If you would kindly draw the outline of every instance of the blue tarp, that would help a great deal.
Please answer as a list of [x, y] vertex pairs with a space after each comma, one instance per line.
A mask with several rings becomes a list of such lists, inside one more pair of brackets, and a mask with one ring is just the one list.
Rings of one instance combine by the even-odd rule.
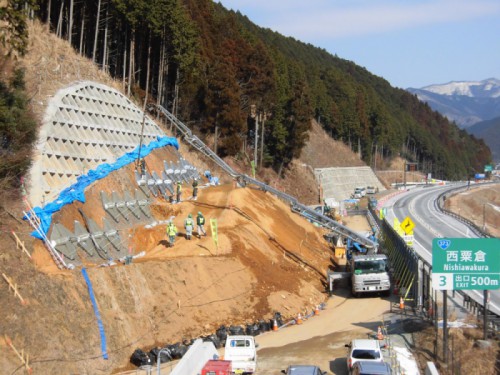
[[100, 334], [101, 340], [101, 349], [103, 358], [107, 360], [108, 358], [106, 339], [104, 328], [95, 298], [91, 282], [88, 276], [86, 269], [82, 267], [82, 274], [87, 284], [90, 297], [96, 317]]
[[[85, 175], [78, 176], [76, 183], [62, 191], [57, 199], [43, 207], [35, 207], [34, 211], [40, 220], [41, 224], [40, 230], [46, 235], [50, 227], [53, 214], [61, 209], [64, 205], [72, 203], [75, 201], [85, 202], [85, 197], [84, 193], [85, 189], [94, 182], [107, 176], [112, 172], [121, 168], [124, 166], [136, 161], [139, 158], [145, 157], [155, 149], [167, 146], [173, 146], [177, 149], [180, 147], [176, 138], [159, 136], [156, 141], [153, 141], [147, 145], [142, 145], [139, 157], [139, 146], [134, 150], [124, 155], [111, 164], [106, 163], [98, 166], [95, 170], [91, 170]], [[42, 240], [41, 236], [36, 230], [31, 235]]]

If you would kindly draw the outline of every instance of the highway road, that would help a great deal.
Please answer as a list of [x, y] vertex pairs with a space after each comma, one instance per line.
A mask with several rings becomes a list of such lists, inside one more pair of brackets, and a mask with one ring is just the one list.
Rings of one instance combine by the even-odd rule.
[[[450, 216], [443, 213], [437, 208], [436, 202], [439, 195], [445, 191], [454, 189], [461, 185], [452, 185], [421, 187], [417, 187], [396, 196], [387, 201], [384, 205], [387, 209], [387, 218], [391, 224], [396, 216], [402, 222], [408, 215], [415, 224], [414, 235], [414, 248], [421, 257], [430, 264], [432, 264], [432, 239], [445, 237], [454, 238], [477, 238], [477, 236], [463, 223]], [[500, 290], [493, 290], [490, 294], [489, 310], [500, 316]], [[483, 290], [476, 290], [472, 291], [464, 291], [474, 299], [482, 304], [483, 300]]]

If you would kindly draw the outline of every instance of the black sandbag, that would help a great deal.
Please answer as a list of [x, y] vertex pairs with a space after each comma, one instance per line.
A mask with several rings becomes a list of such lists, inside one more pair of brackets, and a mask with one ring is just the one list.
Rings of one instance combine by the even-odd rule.
[[178, 341], [178, 343], [172, 344], [167, 346], [167, 347], [170, 351], [171, 355], [173, 359], [179, 359], [183, 356], [182, 355], [180, 352], [180, 349], [181, 345]]
[[281, 327], [283, 324], [282, 316], [280, 312], [275, 312], [274, 319], [276, 319], [278, 327]]
[[260, 329], [258, 324], [248, 324], [246, 327], [246, 333], [247, 335], [256, 336], [259, 334], [260, 334]]
[[270, 330], [272, 326], [270, 326], [268, 321], [262, 320], [260, 320], [259, 323], [259, 328], [261, 332], [266, 332]]
[[133, 353], [130, 359], [130, 362], [135, 365], [139, 367], [147, 365], [151, 365], [154, 363], [153, 362], [148, 353], [146, 353], [142, 350], [138, 348], [133, 352]]
[[169, 348], [168, 347], [162, 348], [157, 347], [150, 350], [150, 356], [154, 362], [155, 363], [157, 363], [158, 359], [158, 353], [162, 350], [160, 359], [160, 363], [164, 363], [168, 362], [172, 360], [172, 356]]
[[221, 348], [221, 342], [216, 334], [213, 334], [203, 337], [203, 341], [207, 342], [210, 341], [212, 342], [217, 349]]
[[227, 328], [223, 325], [217, 329], [216, 334], [221, 344], [221, 345], [225, 345], [225, 342], [228, 334], [227, 332]]
[[261, 333], [260, 326], [258, 322], [256, 322], [255, 324], [254, 322], [253, 328], [254, 336], [256, 336], [260, 334]]
[[240, 326], [230, 326], [229, 329], [229, 333], [230, 331], [231, 335], [244, 335], [244, 329]]

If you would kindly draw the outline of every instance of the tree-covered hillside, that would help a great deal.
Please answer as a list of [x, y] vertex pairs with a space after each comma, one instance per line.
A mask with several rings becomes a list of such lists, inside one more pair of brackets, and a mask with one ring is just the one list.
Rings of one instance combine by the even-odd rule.
[[36, 13], [42, 21], [49, 23], [51, 30], [69, 41], [81, 54], [85, 54], [116, 78], [122, 80], [125, 91], [144, 100], [144, 91], [148, 100], [164, 106], [202, 135], [210, 135], [215, 141], [214, 147], [220, 155], [234, 155], [254, 150], [256, 121], [260, 138], [257, 143], [259, 163], [272, 167], [281, 172], [293, 158], [299, 155], [306, 140], [311, 118], [317, 119], [331, 136], [352, 146], [353, 150], [361, 151], [363, 160], [370, 164], [374, 156], [389, 158], [399, 155], [419, 164], [420, 169], [441, 178], [465, 178], [491, 160], [491, 153], [486, 145], [455, 126], [406, 91], [393, 88], [383, 79], [350, 62], [329, 54], [325, 51], [252, 24], [245, 16], [228, 10], [210, 0], [90, 0], [82, 2], [71, 0], [40, 0]]
[[15, 59], [25, 54], [27, 47], [27, 16], [26, 7], [35, 5], [34, 0], [24, 1], [10, 0], [7, 6], [0, 7], [0, 67], [2, 75], [0, 82], [0, 188], [4, 193], [12, 188], [17, 188], [20, 184], [23, 176], [31, 164], [31, 150], [36, 138], [36, 129], [37, 125], [28, 107], [29, 100], [26, 93], [23, 69], [15, 67]]

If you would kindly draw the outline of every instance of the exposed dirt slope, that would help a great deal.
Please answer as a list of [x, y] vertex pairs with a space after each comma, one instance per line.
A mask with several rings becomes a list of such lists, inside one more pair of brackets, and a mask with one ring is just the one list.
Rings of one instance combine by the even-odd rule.
[[[100, 357], [100, 340], [94, 315], [83, 278], [79, 270], [61, 272], [55, 267], [40, 243], [35, 243], [34, 262], [30, 262], [12, 247], [3, 254], [2, 270], [19, 283], [23, 297], [30, 303], [24, 307], [5, 287], [1, 291], [5, 319], [0, 322], [1, 329], [32, 356], [33, 369], [40, 373], [72, 372], [107, 373], [127, 366], [128, 358], [136, 347], [147, 348], [213, 332], [221, 324], [240, 324], [270, 317], [274, 311], [281, 311], [283, 315], [295, 316], [298, 312], [322, 302], [325, 297], [321, 274], [329, 265], [331, 253], [322, 237], [322, 232], [302, 218], [291, 213], [288, 205], [259, 190], [222, 185], [200, 189], [199, 200], [172, 205], [160, 199], [152, 209], [159, 220], [173, 216], [181, 234], [173, 248], [166, 248], [164, 224], [146, 230], [143, 225], [122, 230], [122, 238], [131, 235], [129, 246], [134, 254], [146, 250], [146, 255], [129, 265], [101, 268], [89, 265], [88, 269], [107, 335], [110, 360], [104, 362]], [[86, 202], [65, 207], [53, 220], [67, 225], [79, 218], [75, 208], [79, 207], [97, 222], [103, 215], [98, 193], [102, 190], [119, 190], [119, 186], [130, 186], [132, 169], [124, 168], [92, 186], [86, 194]], [[182, 223], [187, 214], [202, 211], [208, 219], [216, 219], [218, 226], [218, 248], [211, 236], [186, 240], [183, 235]], [[1, 355], [0, 366], [10, 373], [19, 365], [16, 357]], [[146, 160], [152, 166], [165, 156], [159, 151]], [[186, 187], [185, 197], [191, 193]]]

